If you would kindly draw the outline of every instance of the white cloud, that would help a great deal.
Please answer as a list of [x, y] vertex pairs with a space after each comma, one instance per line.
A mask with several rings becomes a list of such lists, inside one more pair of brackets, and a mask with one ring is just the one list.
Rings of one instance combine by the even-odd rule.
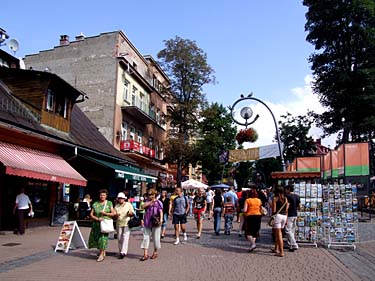
[[[281, 120], [281, 115], [284, 115], [288, 112], [294, 116], [307, 114], [308, 109], [317, 113], [321, 113], [325, 111], [324, 107], [319, 102], [318, 96], [312, 93], [311, 83], [313, 79], [311, 75], [307, 75], [304, 80], [304, 84], [302, 87], [298, 87], [291, 89], [291, 94], [294, 98], [288, 102], [282, 103], [275, 103], [271, 101], [263, 100], [263, 102], [272, 110], [277, 122]], [[235, 116], [238, 121], [243, 121], [239, 114], [240, 109], [245, 106], [250, 106], [253, 111], [253, 116], [249, 121], [253, 120], [256, 115], [259, 114], [259, 119], [254, 124], [250, 125], [257, 130], [259, 137], [257, 142], [249, 144], [250, 143], [244, 143], [245, 147], [255, 147], [274, 143], [274, 137], [276, 132], [274, 123], [271, 115], [265, 106], [257, 102], [248, 100], [238, 103], [235, 109]], [[314, 139], [321, 138], [323, 133], [322, 129], [316, 127], [312, 127], [308, 134], [314, 138]], [[335, 145], [336, 134], [322, 140], [322, 144], [333, 148]], [[245, 127], [239, 126], [240, 129]]]

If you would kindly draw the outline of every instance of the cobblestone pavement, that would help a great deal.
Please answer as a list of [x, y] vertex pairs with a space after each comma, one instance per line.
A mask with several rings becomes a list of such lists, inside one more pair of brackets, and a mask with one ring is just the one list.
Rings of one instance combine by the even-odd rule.
[[[371, 280], [367, 272], [362, 267], [370, 268], [374, 266], [375, 241], [358, 243], [356, 251], [328, 250], [322, 247], [317, 248], [305, 246], [292, 253], [287, 251], [284, 258], [276, 257], [269, 251], [272, 244], [270, 229], [263, 223], [261, 233], [261, 238], [257, 245], [257, 249], [252, 253], [248, 252], [248, 244], [243, 237], [238, 237], [238, 223], [234, 223], [234, 229], [231, 235], [213, 235], [213, 221], [205, 221], [203, 234], [201, 239], [196, 239], [194, 221], [189, 218], [188, 225], [188, 242], [178, 245], [173, 245], [174, 240], [172, 230], [168, 234], [162, 241], [162, 247], [157, 260], [138, 261], [143, 253], [139, 247], [143, 236], [139, 230], [131, 233], [128, 256], [122, 260], [117, 259], [117, 240], [110, 240], [106, 259], [100, 263], [95, 262], [97, 252], [95, 250], [83, 249], [70, 250], [67, 254], [53, 252], [60, 227], [40, 227], [29, 229], [24, 236], [17, 236], [9, 233], [0, 236], [0, 280], [67, 280], [71, 279], [88, 280], [122, 280], [126, 279], [137, 280], [202, 280], [206, 279], [217, 280], [346, 280]], [[90, 228], [81, 227], [84, 238], [88, 239]], [[370, 228], [374, 224], [368, 224], [368, 235], [371, 237]], [[358, 266], [357, 259], [361, 261], [362, 268]]]

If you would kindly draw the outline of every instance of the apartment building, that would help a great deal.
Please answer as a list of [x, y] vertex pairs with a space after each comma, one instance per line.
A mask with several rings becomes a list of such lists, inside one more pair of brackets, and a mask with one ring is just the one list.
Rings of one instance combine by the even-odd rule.
[[62, 35], [58, 46], [35, 54], [27, 55], [24, 60], [26, 67], [36, 70], [54, 72], [78, 89], [84, 91], [89, 96], [87, 101], [79, 105], [82, 110], [111, 144], [126, 155], [136, 161], [139, 166], [143, 168], [144, 173], [159, 177], [163, 185], [167, 185], [168, 173], [167, 167], [161, 163], [164, 151], [163, 145], [167, 135], [167, 124], [166, 119], [170, 82], [166, 75], [151, 56], [143, 56], [121, 30], [90, 37], [86, 37], [82, 34], [75, 37], [75, 41], [70, 41], [68, 35]]

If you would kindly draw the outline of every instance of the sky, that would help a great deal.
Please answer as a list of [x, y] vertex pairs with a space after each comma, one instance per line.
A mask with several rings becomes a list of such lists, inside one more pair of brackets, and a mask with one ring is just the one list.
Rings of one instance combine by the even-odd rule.
[[[60, 35], [67, 34], [72, 40], [81, 32], [87, 36], [94, 36], [104, 32], [122, 30], [141, 53], [156, 58], [158, 52], [165, 47], [163, 42], [176, 36], [196, 41], [197, 45], [206, 53], [208, 62], [215, 71], [217, 84], [204, 86], [204, 91], [209, 102], [217, 102], [226, 106], [232, 105], [241, 95], [252, 92], [253, 96], [265, 102], [271, 109], [277, 120], [287, 112], [296, 115], [305, 114], [308, 108], [319, 113], [324, 111], [318, 101], [318, 97], [312, 94], [311, 87], [312, 76], [308, 58], [314, 51], [313, 46], [305, 40], [307, 34], [304, 30], [306, 8], [302, 4], [302, 0], [290, 0], [286, 1], [274, 0], [190, 0], [90, 1], [72, 1], [20, 0], [16, 2], [7, 0], [2, 0], [0, 27], [6, 30], [10, 37], [18, 40], [20, 47], [14, 56], [21, 57], [58, 46]], [[275, 133], [275, 128], [271, 115], [262, 104], [251, 102], [242, 102], [239, 106], [251, 106], [254, 112], [261, 116], [252, 126], [258, 131], [259, 140], [251, 146], [267, 145], [272, 143]], [[323, 144], [333, 147], [335, 136], [323, 140]], [[314, 138], [319, 138], [321, 129], [313, 128], [310, 132]], [[11, 53], [6, 45], [0, 48]]]

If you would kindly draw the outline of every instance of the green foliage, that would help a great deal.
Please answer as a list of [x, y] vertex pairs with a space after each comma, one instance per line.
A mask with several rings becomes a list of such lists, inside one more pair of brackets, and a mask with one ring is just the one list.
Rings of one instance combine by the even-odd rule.
[[327, 134], [333, 133], [343, 130], [341, 142], [369, 140], [374, 137], [375, 119], [373, 115], [375, 108], [375, 0], [338, 0], [326, 1], [304, 0], [303, 4], [308, 8], [305, 29], [308, 33], [306, 40], [314, 45], [317, 51], [310, 56], [311, 67], [316, 80], [313, 87], [314, 93], [319, 95], [321, 103], [329, 109], [321, 115], [315, 115], [318, 125], [322, 126]]
[[280, 137], [281, 140], [284, 145], [284, 157], [286, 161], [293, 161], [296, 157], [313, 155], [315, 150], [316, 149], [312, 138], [307, 135], [313, 123], [313, 119], [309, 113], [306, 117], [301, 115], [294, 117], [289, 113], [285, 115], [281, 116], [283, 119], [283, 121], [279, 121]]
[[197, 134], [198, 127], [200, 118], [199, 113], [206, 102], [202, 89], [203, 85], [214, 82], [213, 69], [207, 64], [207, 56], [204, 51], [197, 46], [196, 42], [188, 39], [183, 39], [177, 36], [175, 38], [164, 41], [165, 48], [159, 52], [157, 56], [163, 69], [169, 77], [171, 82], [171, 90], [174, 99], [170, 103], [171, 108], [167, 117], [169, 119], [171, 128], [166, 146], [167, 160], [176, 163], [178, 167], [177, 176], [177, 183], [180, 185], [183, 167], [192, 161], [194, 148], [191, 141]]
[[196, 143], [195, 150], [195, 154], [196, 160], [201, 162], [203, 168], [203, 172], [206, 176], [210, 184], [221, 181], [224, 167], [224, 163], [219, 163], [219, 155], [224, 150], [235, 149], [235, 141], [236, 129], [233, 125], [230, 113], [228, 111], [224, 106], [217, 103], [213, 103], [203, 110], [201, 116], [202, 116], [202, 120], [199, 125], [199, 137]]

